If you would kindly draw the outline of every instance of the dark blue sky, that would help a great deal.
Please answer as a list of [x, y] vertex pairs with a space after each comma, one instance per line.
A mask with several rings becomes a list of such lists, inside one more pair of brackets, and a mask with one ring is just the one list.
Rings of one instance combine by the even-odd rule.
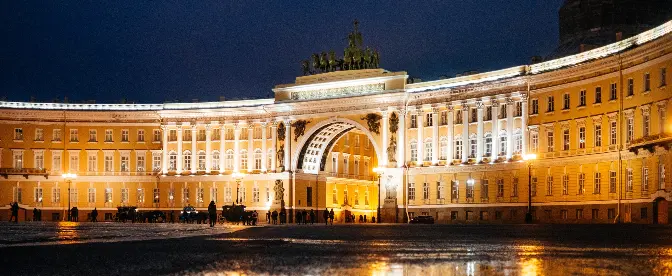
[[346, 45], [345, 38], [352, 28], [353, 19], [358, 19], [365, 44], [378, 49], [381, 55], [381, 67], [393, 71], [403, 70], [415, 77], [431, 80], [469, 70], [485, 71], [528, 63], [532, 55], [546, 55], [554, 49], [558, 40], [558, 10], [563, 0], [504, 0], [445, 1], [388, 1], [372, 3], [361, 1], [305, 1], [289, 4], [284, 1], [64, 1], [3, 1], [0, 6], [0, 95], [10, 100], [28, 100], [32, 95], [42, 102], [66, 96], [73, 101], [93, 99], [100, 103], [119, 102], [122, 98], [143, 103], [155, 103], [172, 100], [190, 101], [195, 98], [205, 101], [213, 101], [224, 95], [227, 99], [272, 97], [273, 85], [292, 82], [301, 73], [300, 61], [313, 53], [333, 49], [340, 54]]

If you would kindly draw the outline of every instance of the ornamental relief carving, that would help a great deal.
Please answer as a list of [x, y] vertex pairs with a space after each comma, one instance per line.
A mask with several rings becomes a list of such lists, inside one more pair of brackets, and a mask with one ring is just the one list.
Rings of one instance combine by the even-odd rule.
[[327, 89], [313, 90], [309, 91], [291, 92], [291, 100], [304, 100], [319, 99], [341, 97], [347, 97], [359, 95], [363, 95], [381, 92], [385, 90], [385, 83], [378, 83], [376, 84], [370, 84], [354, 86], [343, 87]]

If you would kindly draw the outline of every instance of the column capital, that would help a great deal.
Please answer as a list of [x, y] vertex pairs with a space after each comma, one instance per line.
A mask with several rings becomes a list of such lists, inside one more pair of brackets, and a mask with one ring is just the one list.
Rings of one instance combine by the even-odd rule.
[[192, 132], [196, 132], [197, 131], [197, 127], [195, 124], [190, 126]]
[[521, 93], [521, 94], [520, 96], [522, 101], [527, 101], [528, 97], [528, 94], [526, 93]]
[[179, 127], [178, 125], [177, 130], [179, 133], [182, 133], [183, 129], [180, 125]]
[[512, 105], [514, 102], [513, 98], [511, 96], [507, 96], [505, 100], [507, 104], [508, 105]]
[[389, 112], [389, 110], [385, 108], [381, 108], [380, 111], [381, 116], [384, 118], [388, 116], [391, 112], [390, 110]]
[[479, 109], [483, 109], [484, 105], [482, 100], [481, 99], [477, 99], [476, 102], [476, 108]]
[[254, 128], [254, 124], [250, 123], [251, 124], [247, 124], [247, 126], [246, 126], [248, 130], [253, 130]]
[[274, 119], [271, 123], [272, 128], [277, 128], [278, 124], [278, 121], [275, 120]]
[[455, 106], [450, 103], [449, 102], [446, 106], [447, 110], [450, 112], [454, 111], [455, 107]]
[[264, 126], [264, 128], [268, 126], [269, 123], [267, 121], [263, 121], [260, 123], [263, 128]]
[[431, 111], [433, 114], [438, 114], [440, 109], [439, 107], [433, 107], [432, 106]]
[[206, 131], [211, 131], [212, 129], [212, 125], [210, 124], [205, 124], [205, 127]]
[[464, 101], [461, 103], [461, 107], [462, 111], [466, 111], [465, 112], [469, 111], [469, 107], [470, 108], [467, 102], [468, 101]]

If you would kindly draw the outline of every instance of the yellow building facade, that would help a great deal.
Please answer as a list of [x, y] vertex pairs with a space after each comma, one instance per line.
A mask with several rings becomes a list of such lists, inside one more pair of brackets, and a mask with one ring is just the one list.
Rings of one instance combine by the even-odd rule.
[[[390, 72], [379, 68], [333, 72], [297, 77], [295, 83], [275, 86], [273, 99], [195, 103], [138, 104], [87, 104], [0, 102], [0, 219], [9, 218], [9, 202], [19, 202], [21, 219], [31, 219], [33, 207], [43, 210], [43, 220], [65, 220], [68, 206], [76, 206], [85, 215], [96, 207], [105, 219], [111, 219], [119, 206], [136, 206], [141, 210], [179, 210], [188, 205], [204, 210], [212, 199], [220, 206], [237, 202], [262, 214], [285, 207], [291, 222], [296, 211], [333, 209], [340, 223], [348, 216], [380, 217], [383, 222], [403, 222], [417, 215], [431, 215], [440, 223], [523, 223], [528, 213], [534, 222], [551, 223], [666, 223], [672, 183], [667, 173], [672, 169], [672, 120], [667, 113], [672, 102], [668, 86], [672, 61], [672, 21], [654, 29], [616, 43], [568, 57], [501, 70], [429, 82], [409, 83], [407, 72]], [[525, 160], [534, 153], [537, 159]]]

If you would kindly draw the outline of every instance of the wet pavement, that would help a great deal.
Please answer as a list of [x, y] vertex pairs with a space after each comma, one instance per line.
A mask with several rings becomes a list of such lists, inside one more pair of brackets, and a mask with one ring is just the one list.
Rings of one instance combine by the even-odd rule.
[[[25, 239], [20, 243], [12, 242], [0, 247], [0, 275], [25, 274], [99, 275], [194, 274], [255, 275], [260, 274], [299, 275], [586, 275], [672, 275], [672, 227], [649, 225], [386, 225], [284, 226], [223, 228], [210, 234], [197, 230], [198, 236], [184, 237], [179, 233], [193, 228], [183, 225], [135, 224], [136, 234], [116, 237], [114, 242], [99, 242], [100, 239], [83, 239], [76, 243]], [[101, 229], [81, 227], [76, 230], [83, 233], [101, 231]], [[0, 236], [4, 236], [9, 225], [1, 223]], [[121, 224], [108, 224], [119, 229], [109, 232], [124, 232]], [[136, 239], [132, 236], [143, 234], [153, 240]], [[153, 233], [157, 231], [164, 234], [158, 238]], [[174, 230], [155, 230], [164, 228]]]

